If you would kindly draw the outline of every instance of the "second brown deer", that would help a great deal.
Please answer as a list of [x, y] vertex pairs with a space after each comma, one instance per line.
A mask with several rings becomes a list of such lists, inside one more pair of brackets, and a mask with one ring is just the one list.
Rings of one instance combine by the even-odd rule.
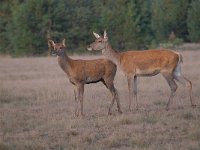
[[80, 60], [82, 59], [76, 60], [72, 59], [68, 56], [66, 52], [66, 48], [65, 39], [60, 43], [56, 43], [55, 44], [53, 40], [48, 40], [48, 44], [50, 51], [51, 55], [57, 55], [58, 63], [62, 69], [67, 75], [69, 79], [69, 81], [73, 84], [74, 88], [75, 100], [76, 104], [75, 113], [76, 116], [79, 116], [80, 110], [82, 116], [84, 115], [83, 110], [83, 100], [84, 88], [84, 84], [96, 83], [101, 81], [111, 93], [113, 98], [111, 104], [110, 104], [108, 113], [110, 116], [111, 112], [111, 109], [115, 101], [117, 102], [118, 112], [122, 113], [121, 109], [120, 104], [118, 93], [114, 85], [114, 80], [117, 68], [117, 66], [109, 60], [105, 59], [85, 60]]
[[[196, 106], [193, 101], [192, 94], [192, 85], [191, 81], [190, 81], [182, 75], [181, 71], [182, 55], [179, 53], [171, 50], [165, 49], [153, 50], [135, 51], [131, 50], [131, 51], [118, 52], [113, 49], [108, 40], [108, 37], [106, 31], [104, 31], [104, 36], [101, 36], [96, 33], [92, 32], [96, 38], [95, 42], [91, 43], [87, 50], [97, 50], [102, 51], [102, 54], [108, 59], [109, 59], [119, 66], [119, 68], [123, 71], [127, 78], [128, 83], [129, 95], [129, 110], [131, 110], [131, 104], [133, 96], [133, 94], [136, 101], [136, 106], [138, 110], [137, 95], [137, 77], [152, 76], [156, 75], [160, 73], [161, 73], [166, 80], [171, 89], [171, 94], [168, 101], [166, 109], [168, 110], [171, 102], [178, 87], [175, 81], [175, 80], [181, 83], [187, 87], [188, 87], [191, 105], [194, 107]], [[134, 85], [134, 90], [133, 88]]]

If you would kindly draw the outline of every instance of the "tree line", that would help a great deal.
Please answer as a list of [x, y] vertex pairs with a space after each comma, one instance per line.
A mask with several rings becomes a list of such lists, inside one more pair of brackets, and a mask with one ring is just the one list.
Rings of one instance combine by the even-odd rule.
[[111, 44], [112, 42], [113, 47], [119, 50], [130, 49], [145, 49], [157, 47], [159, 43], [162, 43], [170, 41], [179, 43], [182, 42], [200, 42], [200, 0], [127, 0], [46, 0], [0, 0], [0, 53], [4, 53], [14, 55], [41, 55], [47, 53], [47, 39], [51, 38], [57, 41], [59, 41], [66, 37], [68, 49], [72, 52], [85, 52], [88, 44], [92, 42], [94, 38], [92, 34], [93, 31], [100, 33], [106, 28]]

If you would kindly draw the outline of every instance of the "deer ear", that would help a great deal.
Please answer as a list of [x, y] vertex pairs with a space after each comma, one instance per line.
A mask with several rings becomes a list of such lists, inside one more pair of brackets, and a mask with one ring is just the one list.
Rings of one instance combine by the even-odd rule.
[[97, 38], [101, 37], [97, 34], [98, 33], [93, 32], [93, 35]]
[[66, 39], [63, 39], [62, 44], [65, 48], [66, 47], [65, 40]]
[[55, 44], [53, 40], [48, 40], [48, 46], [49, 48], [54, 47]]
[[108, 38], [107, 33], [105, 29], [104, 32], [104, 40], [106, 40], [107, 42]]

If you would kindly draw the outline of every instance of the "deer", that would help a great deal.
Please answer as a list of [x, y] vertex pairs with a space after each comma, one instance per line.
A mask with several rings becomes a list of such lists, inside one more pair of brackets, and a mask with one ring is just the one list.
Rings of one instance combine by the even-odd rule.
[[117, 104], [118, 112], [122, 113], [119, 99], [118, 92], [114, 85], [114, 79], [116, 74], [117, 68], [117, 66], [109, 60], [105, 59], [84, 60], [78, 59], [76, 60], [69, 57], [66, 52], [66, 48], [65, 39], [63, 39], [61, 43], [56, 43], [52, 40], [48, 40], [48, 45], [50, 52], [51, 55], [57, 55], [57, 59], [58, 63], [61, 68], [66, 74], [71, 84], [73, 85], [74, 89], [74, 94], [76, 106], [75, 107], [75, 116], [79, 116], [81, 112], [81, 116], [84, 116], [83, 109], [83, 103], [84, 85], [93, 83], [102, 82], [110, 92], [112, 95], [112, 100], [110, 105], [109, 108], [108, 114], [111, 115], [111, 110], [114, 103], [116, 100]]
[[192, 107], [195, 108], [196, 106], [193, 101], [192, 94], [192, 82], [182, 75], [181, 68], [181, 64], [183, 61], [182, 55], [175, 51], [169, 49], [159, 48], [161, 49], [144, 50], [140, 51], [136, 50], [130, 50], [122, 52], [119, 52], [113, 49], [108, 40], [108, 36], [105, 30], [103, 37], [93, 31], [93, 34], [96, 38], [94, 42], [89, 45], [87, 49], [90, 51], [101, 51], [103, 55], [117, 65], [122, 71], [125, 75], [127, 79], [129, 95], [129, 105], [128, 105], [130, 112], [132, 109], [131, 104], [134, 99], [136, 103], [136, 108], [138, 111], [137, 90], [137, 77], [154, 76], [160, 74], [165, 78], [171, 90], [171, 94], [170, 95], [167, 103], [166, 110], [170, 110], [169, 109], [170, 104], [173, 99], [178, 86], [175, 81], [175, 80], [186, 86], [188, 88], [190, 100]]

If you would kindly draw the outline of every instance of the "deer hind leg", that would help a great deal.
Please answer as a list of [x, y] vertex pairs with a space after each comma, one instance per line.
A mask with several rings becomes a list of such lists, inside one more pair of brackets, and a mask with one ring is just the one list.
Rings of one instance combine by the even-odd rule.
[[118, 92], [116, 88], [115, 88], [113, 84], [114, 90], [114, 96], [117, 103], [118, 112], [121, 114], [122, 114], [120, 102]]
[[174, 80], [173, 76], [170, 74], [163, 74], [163, 75], [171, 89], [171, 93], [167, 104], [166, 110], [169, 110], [169, 108], [171, 101], [172, 101], [178, 86], [177, 85], [175, 81]]
[[196, 103], [195, 105], [192, 97], [192, 82], [183, 76], [179, 73], [174, 73], [174, 78], [179, 82], [188, 88], [190, 99], [191, 105], [194, 109], [196, 107]]
[[104, 85], [108, 88], [111, 93], [113, 98], [112, 99], [111, 103], [109, 107], [108, 115], [111, 115], [112, 114], [111, 111], [112, 108], [115, 101], [116, 101], [119, 114], [120, 113], [122, 113], [121, 108], [119, 97], [117, 89], [114, 87], [113, 81], [109, 81], [103, 80]]
[[138, 111], [139, 108], [137, 98], [137, 76], [134, 76], [134, 99], [136, 102], [136, 108]]

